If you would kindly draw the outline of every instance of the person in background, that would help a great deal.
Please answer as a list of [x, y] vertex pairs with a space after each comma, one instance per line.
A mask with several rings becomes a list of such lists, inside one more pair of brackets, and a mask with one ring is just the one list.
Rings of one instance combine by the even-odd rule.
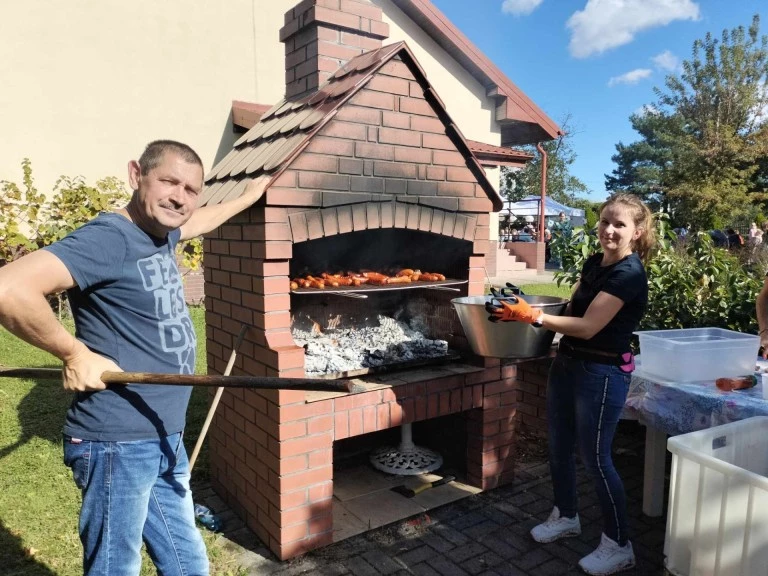
[[749, 240], [750, 244], [753, 244], [753, 240], [757, 235], [760, 230], [757, 225], [756, 222], [751, 222], [748, 235]]
[[565, 213], [561, 211], [558, 216], [558, 221], [554, 223], [552, 230], [553, 238], [558, 237], [561, 241], [557, 243], [558, 247], [554, 255], [560, 269], [562, 269], [563, 253], [562, 255], [563, 244], [568, 242], [571, 238], [573, 229], [572, 225]]
[[730, 250], [738, 250], [743, 247], [744, 247], [745, 243], [743, 237], [733, 228], [728, 228], [726, 231], [728, 243], [727, 245]]
[[499, 300], [497, 306], [492, 300], [487, 307], [493, 320], [524, 322], [564, 334], [549, 374], [547, 392], [547, 411], [550, 467], [554, 494], [554, 506], [547, 520], [531, 529], [531, 535], [537, 542], [548, 543], [567, 537], [578, 536], [581, 532], [578, 510], [574, 452], [577, 447], [586, 469], [593, 480], [603, 518], [603, 533], [598, 547], [578, 563], [587, 574], [599, 575], [612, 574], [633, 567], [636, 559], [629, 538], [625, 491], [611, 458], [612, 441], [625, 402], [634, 365], [630, 340], [648, 306], [648, 284], [643, 262], [647, 260], [657, 240], [651, 212], [635, 195], [619, 194], [610, 198], [601, 207], [597, 233], [602, 250], [586, 260], [564, 316], [553, 316], [530, 306], [520, 297]]
[[[204, 542], [195, 524], [188, 461], [182, 439], [190, 388], [174, 386], [105, 385], [100, 378], [105, 371], [132, 371], [189, 374], [194, 372], [196, 340], [175, 258], [176, 243], [211, 231], [258, 200], [268, 181], [251, 181], [239, 198], [218, 205], [195, 209], [203, 188], [203, 163], [195, 151], [185, 144], [169, 140], [151, 142], [137, 161], [128, 162], [128, 181], [134, 192], [127, 206], [112, 213], [101, 214], [60, 241], [0, 267], [0, 324], [18, 337], [63, 360], [63, 387], [74, 394], [64, 425], [64, 458], [82, 495], [79, 528], [85, 575], [139, 575], [143, 540], [160, 575], [208, 575], [209, 567]], [[67, 290], [77, 329], [74, 337], [56, 319], [45, 297]]]

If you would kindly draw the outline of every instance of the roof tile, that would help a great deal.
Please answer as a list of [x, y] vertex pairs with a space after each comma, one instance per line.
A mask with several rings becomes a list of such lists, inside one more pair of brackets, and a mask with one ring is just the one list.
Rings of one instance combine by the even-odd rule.
[[[206, 178], [207, 186], [199, 205], [215, 204], [238, 197], [245, 189], [250, 179], [271, 178], [280, 174], [300, 152], [304, 150], [311, 140], [336, 114], [340, 107], [349, 101], [383, 67], [395, 58], [412, 70], [420, 84], [428, 87], [428, 82], [410, 50], [403, 41], [362, 54], [354, 58], [337, 71], [314, 93], [295, 100], [282, 100], [265, 112], [254, 126], [236, 142], [233, 149], [211, 170]], [[474, 158], [462, 135], [456, 130], [453, 139], [463, 163]], [[451, 121], [438, 96], [429, 88], [430, 104], [438, 107], [438, 116], [447, 126]], [[481, 185], [495, 204], [502, 202], [484, 176], [480, 174]], [[332, 139], [342, 144], [345, 139]]]

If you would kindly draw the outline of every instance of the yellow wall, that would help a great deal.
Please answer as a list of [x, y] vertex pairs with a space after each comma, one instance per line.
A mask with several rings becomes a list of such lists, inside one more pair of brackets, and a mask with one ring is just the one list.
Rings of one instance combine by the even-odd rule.
[[[127, 160], [138, 157], [147, 141], [159, 138], [178, 139], [196, 148], [209, 168], [229, 150], [235, 139], [230, 117], [232, 99], [272, 105], [284, 95], [284, 46], [277, 37], [285, 14], [299, 0], [229, 0], [222, 2], [179, 0], [29, 0], [0, 2], [0, 79], [0, 180], [21, 181], [21, 158], [30, 157], [39, 190], [48, 192], [59, 175], [83, 175], [89, 183], [107, 175], [125, 179]], [[480, 85], [389, 0], [374, 0], [384, 11], [391, 35], [387, 43], [406, 39], [452, 117], [467, 138], [498, 144], [500, 131], [493, 118], [492, 103]], [[498, 182], [498, 171], [490, 172], [493, 183]]]

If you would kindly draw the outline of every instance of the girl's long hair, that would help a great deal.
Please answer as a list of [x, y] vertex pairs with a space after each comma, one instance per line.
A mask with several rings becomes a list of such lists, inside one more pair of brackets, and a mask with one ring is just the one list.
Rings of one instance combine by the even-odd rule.
[[600, 207], [599, 213], [601, 214], [604, 208], [614, 205], [620, 205], [628, 208], [631, 214], [635, 225], [638, 229], [642, 229], [641, 235], [635, 240], [633, 240], [631, 246], [633, 251], [636, 252], [643, 262], [647, 263], [657, 242], [657, 237], [653, 215], [647, 206], [636, 195], [625, 193], [620, 193], [612, 196], [605, 201]]

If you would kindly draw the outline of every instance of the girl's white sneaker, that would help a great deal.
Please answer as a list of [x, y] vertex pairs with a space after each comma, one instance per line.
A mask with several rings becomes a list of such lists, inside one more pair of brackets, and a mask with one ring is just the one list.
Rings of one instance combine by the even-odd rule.
[[534, 527], [530, 532], [533, 539], [540, 543], [549, 543], [565, 537], [571, 537], [581, 535], [581, 529], [578, 514], [573, 518], [560, 517], [559, 507], [555, 506], [547, 520], [545, 522]]
[[587, 573], [594, 576], [604, 576], [617, 573], [635, 566], [635, 557], [631, 543], [627, 542], [625, 546], [621, 546], [603, 533], [600, 544], [597, 549], [590, 554], [579, 561], [579, 566]]

